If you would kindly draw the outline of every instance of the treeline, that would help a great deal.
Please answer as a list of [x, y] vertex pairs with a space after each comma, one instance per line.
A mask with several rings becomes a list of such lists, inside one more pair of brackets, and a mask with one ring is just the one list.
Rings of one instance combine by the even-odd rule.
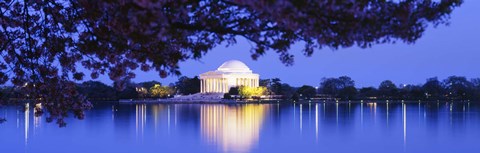
[[[156, 81], [151, 81], [136, 83], [131, 81], [127, 81], [123, 90], [116, 90], [116, 84], [108, 85], [103, 83], [99, 81], [86, 81], [82, 83], [77, 84], [77, 91], [83, 95], [87, 97], [87, 99], [94, 101], [104, 101], [124, 99], [151, 98], [165, 98], [172, 97], [177, 94], [184, 95], [192, 94], [200, 92], [200, 81], [198, 77], [188, 78], [190, 77], [181, 76], [177, 82], [168, 85], [164, 85], [160, 82]], [[0, 99], [7, 100], [18, 99], [16, 100], [31, 99], [30, 95], [25, 95], [21, 93], [22, 87], [5, 86], [0, 88]]]
[[466, 77], [458, 76], [451, 76], [441, 81], [436, 77], [426, 79], [426, 83], [417, 85], [409, 84], [396, 84], [390, 80], [386, 80], [380, 83], [379, 87], [370, 87], [356, 88], [354, 80], [347, 76], [342, 76], [337, 78], [323, 78], [317, 87], [306, 85], [296, 88], [281, 82], [279, 78], [261, 80], [260, 82], [262, 86], [266, 86], [268, 90], [267, 93], [271, 95], [280, 95], [285, 99], [319, 99], [342, 100], [363, 100], [367, 99], [388, 100], [480, 100], [480, 78], [476, 78], [468, 80]]
[[[376, 87], [365, 87], [359, 88], [355, 87], [355, 81], [347, 76], [342, 76], [337, 78], [323, 78], [317, 87], [306, 85], [299, 87], [293, 87], [286, 83], [282, 83], [280, 79], [276, 78], [270, 79], [261, 79], [259, 83], [261, 87], [266, 87], [260, 90], [249, 89], [239, 90], [239, 88], [228, 93], [227, 97], [234, 95], [239, 95], [245, 97], [258, 97], [262, 94], [270, 98], [277, 98], [289, 100], [312, 99], [339, 100], [365, 100], [369, 99], [376, 100], [470, 100], [480, 100], [480, 78], [469, 79], [459, 76], [451, 76], [441, 81], [436, 77], [426, 79], [426, 83], [417, 85], [409, 84], [396, 84], [388, 79], [382, 82]], [[157, 81], [151, 81], [136, 83], [127, 81], [123, 90], [116, 90], [116, 84], [108, 85], [98, 81], [87, 81], [77, 85], [77, 90], [84, 95], [90, 100], [96, 100], [100, 101], [105, 100], [131, 99], [144, 98], [167, 98], [176, 95], [185, 95], [194, 94], [200, 92], [200, 79], [196, 76], [192, 78], [182, 76], [177, 82], [165, 85]], [[20, 93], [21, 87], [4, 87], [0, 88], [0, 97], [2, 100], [13, 99], [24, 99], [33, 98]]]
[[83, 83], [78, 86], [80, 93], [86, 95], [88, 99], [93, 100], [110, 100], [127, 99], [150, 98], [169, 98], [175, 95], [187, 95], [196, 93], [200, 92], [200, 81], [198, 77], [189, 78], [185, 76], [181, 76], [177, 82], [164, 85], [157, 81], [150, 81], [137, 83], [131, 82], [127, 82], [123, 90], [118, 90], [114, 88], [115, 84], [111, 86], [106, 85], [101, 82], [95, 81], [88, 81]]

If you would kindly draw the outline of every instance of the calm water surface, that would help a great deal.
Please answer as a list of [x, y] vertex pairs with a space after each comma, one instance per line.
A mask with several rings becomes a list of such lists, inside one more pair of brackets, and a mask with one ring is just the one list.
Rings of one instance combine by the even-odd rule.
[[17, 152], [22, 153], [40, 152], [61, 153], [109, 152], [118, 153], [163, 152], [315, 152], [363, 152], [367, 153], [404, 152], [446, 152], [480, 152], [480, 103], [468, 102], [432, 102], [430, 103], [346, 103], [342, 104], [330, 103], [294, 104], [133, 104], [96, 104], [94, 109], [88, 111], [85, 120], [67, 119], [68, 127], [60, 128], [54, 123], [45, 123], [45, 116], [35, 117], [32, 107], [26, 110], [22, 108], [11, 106], [0, 108], [0, 116], [6, 118], [7, 122], [0, 124], [0, 152], [5, 153]]

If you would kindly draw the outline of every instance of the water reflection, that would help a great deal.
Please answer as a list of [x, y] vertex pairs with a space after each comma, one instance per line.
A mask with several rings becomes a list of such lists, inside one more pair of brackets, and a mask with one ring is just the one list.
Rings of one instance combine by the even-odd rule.
[[303, 115], [302, 107], [303, 109], [302, 105], [301, 103], [299, 109], [300, 107], [300, 120], [299, 124], [300, 122], [299, 128], [300, 126], [300, 133], [302, 133], [302, 128], [303, 122], [302, 118], [303, 119], [302, 115]]
[[34, 123], [33, 121], [34, 127], [34, 135], [36, 130], [36, 129], [40, 127], [40, 125], [42, 122], [42, 118], [41, 114], [40, 116], [36, 115], [37, 114], [37, 110], [41, 110], [42, 109], [42, 105], [39, 103], [40, 104], [36, 104], [34, 110], [33, 108], [34, 119]]
[[402, 103], [402, 112], [403, 116], [402, 114], [403, 118], [402, 120], [403, 122], [403, 138], [404, 150], [406, 150], [407, 140], [407, 113], [406, 109], [407, 111], [406, 104], [404, 103]]
[[315, 130], [316, 142], [318, 142], [318, 115], [319, 117], [318, 112], [318, 104], [315, 104]]
[[139, 105], [135, 105], [135, 118], [136, 136], [137, 140], [140, 139], [144, 140], [143, 139], [145, 126], [146, 124], [147, 116], [146, 104], [137, 104]]
[[[439, 152], [456, 151], [451, 148], [470, 148], [480, 146], [476, 145], [480, 133], [478, 129], [480, 125], [480, 103], [462, 102], [407, 102], [401, 103], [365, 102], [360, 103], [258, 104], [143, 104], [132, 105], [108, 104], [97, 104], [94, 109], [86, 113], [87, 118], [83, 120], [68, 119], [66, 128], [60, 128], [54, 123], [45, 123], [45, 117], [34, 115], [37, 111], [32, 104], [0, 108], [0, 117], [5, 117], [8, 121], [0, 125], [0, 144], [8, 149], [2, 152], [18, 152], [19, 148], [25, 147], [25, 152], [48, 152], [40, 147], [47, 141], [51, 140], [57, 142], [59, 146], [75, 147], [74, 143], [70, 143], [56, 140], [70, 140], [72, 137], [90, 146], [106, 143], [119, 147], [105, 152], [296, 152], [288, 148], [300, 148], [299, 152], [354, 152], [356, 148], [343, 146], [368, 146], [372, 144], [377, 144], [393, 150], [366, 148], [370, 152], [420, 152], [421, 148], [428, 146], [438, 148]], [[145, 148], [145, 150], [128, 150], [128, 148]], [[88, 149], [83, 152], [102, 152]], [[190, 147], [183, 147], [186, 143]], [[171, 150], [157, 150], [167, 148]], [[432, 138], [439, 141], [430, 141]]]
[[201, 119], [201, 129], [202, 135], [209, 143], [216, 144], [222, 147], [223, 152], [248, 152], [252, 147], [252, 146], [258, 142], [260, 130], [267, 111], [270, 107], [267, 105], [246, 105], [239, 107], [224, 105], [205, 105], [200, 107]]
[[[25, 103], [23, 107], [23, 115], [24, 120], [23, 125], [24, 142], [25, 146], [27, 146], [29, 142], [30, 136], [31, 138], [30, 131], [30, 124], [33, 124], [33, 135], [37, 134], [36, 133], [36, 129], [41, 127], [40, 126], [42, 121], [42, 117], [40, 116], [34, 115], [36, 114], [38, 109], [42, 109], [42, 106], [39, 104], [37, 104], [32, 107], [31, 107], [29, 103]], [[20, 124], [20, 114], [18, 110], [17, 111], [17, 128], [19, 128]], [[29, 121], [31, 121], [30, 117], [32, 117], [33, 121], [31, 122]]]
[[25, 139], [25, 145], [29, 144], [28, 143], [28, 135], [29, 131], [28, 133], [29, 127], [29, 114], [30, 114], [29, 112], [30, 108], [29, 103], [26, 103], [25, 106], [24, 117], [25, 117], [24, 121]]

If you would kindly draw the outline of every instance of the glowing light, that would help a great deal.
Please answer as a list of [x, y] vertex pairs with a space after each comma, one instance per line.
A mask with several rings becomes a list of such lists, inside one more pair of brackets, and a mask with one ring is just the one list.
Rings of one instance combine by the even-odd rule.
[[255, 97], [253, 96], [259, 97], [265, 94], [267, 90], [267, 88], [262, 86], [256, 87], [241, 86], [239, 89], [239, 94], [243, 97], [250, 98]]
[[361, 112], [361, 127], [363, 127], [363, 103], [361, 103], [360, 114]]
[[338, 108], [339, 104], [337, 102], [336, 105], [336, 124], [338, 128], [338, 119], [339, 115]]
[[303, 120], [302, 122], [303, 116], [302, 118], [303, 113], [302, 108], [302, 104], [300, 104], [300, 126], [299, 124], [300, 128], [300, 132], [302, 133], [302, 124]]
[[203, 73], [199, 75], [200, 79], [200, 93], [227, 93], [231, 87], [238, 87], [242, 86], [253, 87], [259, 87], [259, 75], [251, 71], [243, 62], [236, 60], [230, 60], [222, 64], [218, 69], [214, 71], [210, 71]]
[[387, 102], [386, 107], [386, 118], [387, 128], [389, 124], [389, 105]]
[[139, 104], [137, 105], [136, 106], [136, 132], [137, 140], [139, 135], [139, 133], [142, 138], [143, 139], [145, 124], [146, 126], [146, 104]]
[[318, 141], [318, 104], [315, 104], [315, 124], [316, 138], [317, 143]]
[[234, 107], [223, 105], [210, 105], [208, 106], [201, 106], [201, 132], [203, 137], [207, 139], [207, 142], [220, 146], [224, 152], [249, 152], [253, 145], [256, 144], [259, 138], [260, 129], [263, 123], [266, 113], [270, 106], [262, 105], [245, 105], [241, 107]]
[[406, 104], [402, 104], [403, 108], [402, 106], [403, 110], [402, 112], [403, 116], [403, 130], [404, 146], [404, 152], [406, 149], [407, 134], [406, 125], [406, 120], [407, 122], [406, 115], [406, 111], [407, 107], [406, 109]]
[[24, 124], [26, 125], [24, 125], [25, 139], [25, 145], [29, 144], [28, 143], [28, 139], [29, 123], [29, 103], [26, 103], [25, 106], [24, 117], [25, 115], [24, 122], [25, 120]]

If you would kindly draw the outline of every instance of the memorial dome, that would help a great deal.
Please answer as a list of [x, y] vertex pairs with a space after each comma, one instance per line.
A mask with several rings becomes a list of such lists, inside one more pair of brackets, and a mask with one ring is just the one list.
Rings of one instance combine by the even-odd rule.
[[217, 68], [217, 71], [225, 72], [229, 72], [246, 73], [250, 73], [252, 72], [248, 66], [242, 62], [237, 60], [230, 60], [225, 62], [221, 65], [221, 66]]

